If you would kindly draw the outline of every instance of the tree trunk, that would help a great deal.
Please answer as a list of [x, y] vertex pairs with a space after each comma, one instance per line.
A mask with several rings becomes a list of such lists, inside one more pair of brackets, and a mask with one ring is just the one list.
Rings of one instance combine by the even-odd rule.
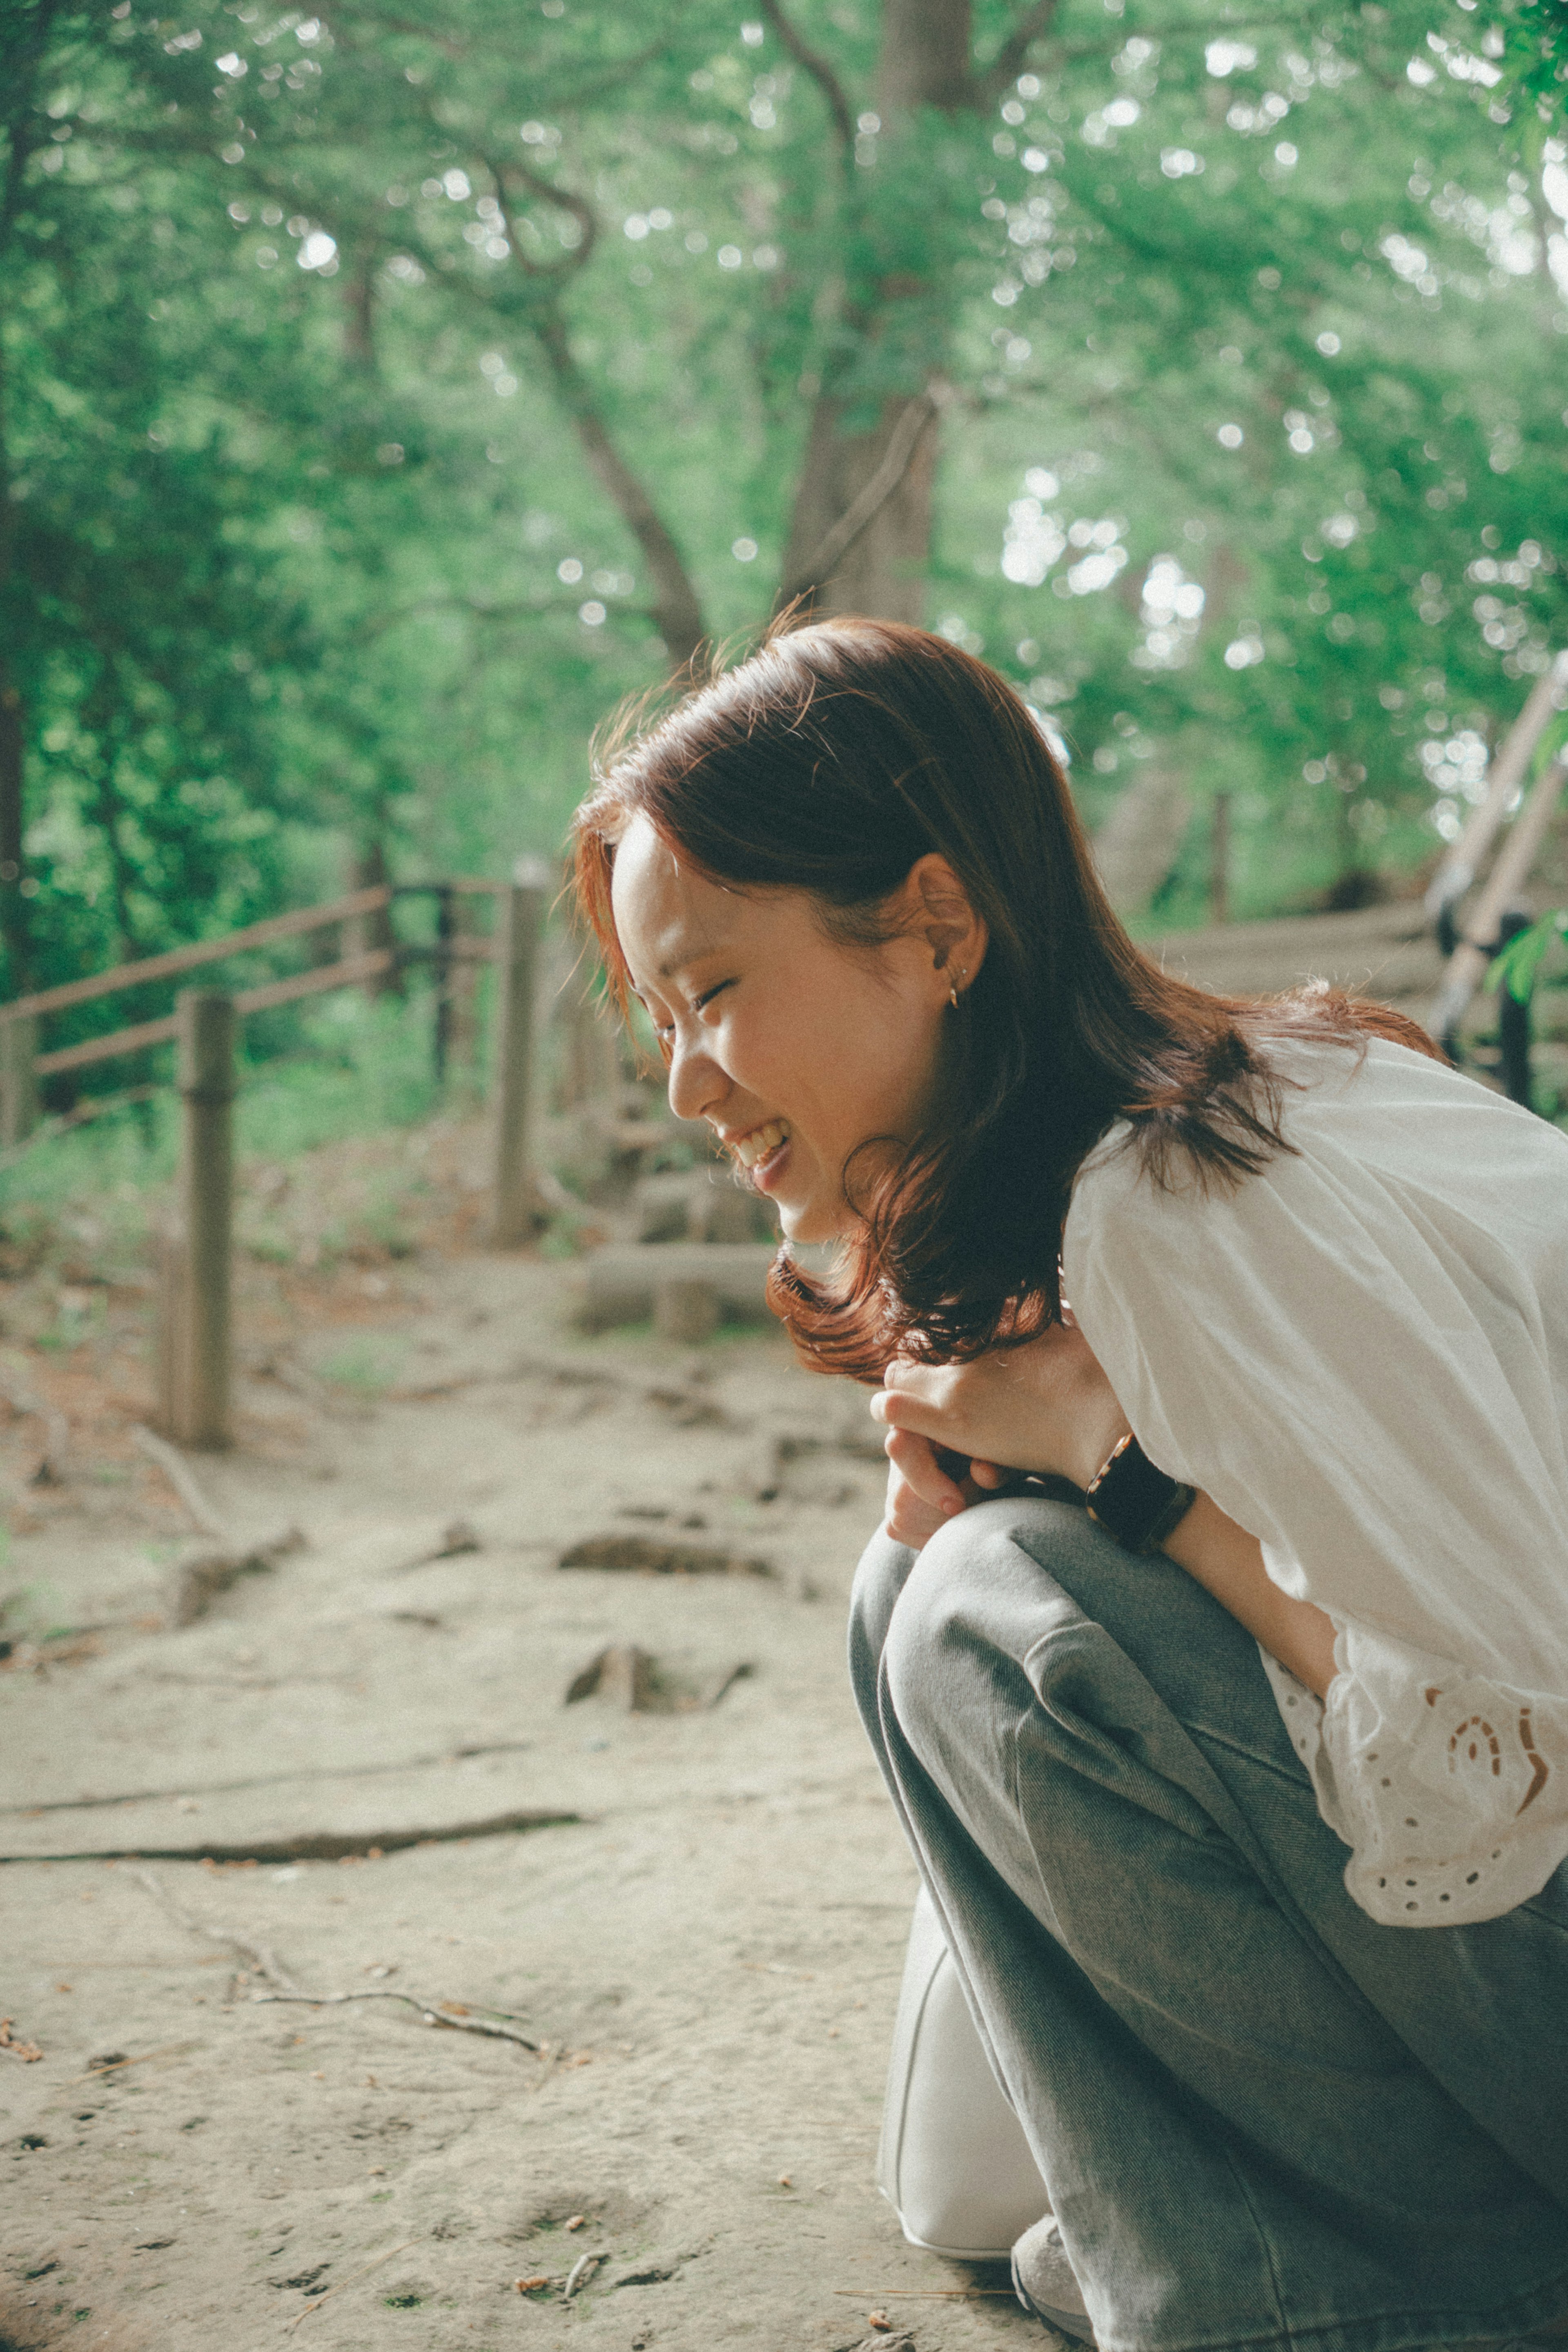
[[23, 709], [20, 690], [5, 679], [0, 664], [0, 932], [5, 950], [7, 994], [14, 996], [27, 992], [29, 949], [26, 900], [22, 892], [25, 774]]
[[953, 112], [972, 104], [974, 96], [970, 64], [971, 29], [969, 0], [883, 0], [882, 36], [877, 80], [877, 105], [885, 128], [925, 107]]
[[[822, 615], [857, 612], [914, 624], [923, 620], [939, 436], [939, 404], [932, 396], [938, 354], [915, 362], [905, 391], [884, 400], [874, 428], [864, 429], [864, 404], [846, 399], [842, 383], [829, 380], [816, 401], [793, 510], [784, 571], [784, 594], [809, 597], [809, 612]], [[896, 140], [922, 108], [954, 112], [976, 102], [970, 67], [970, 0], [883, 0], [876, 92], [882, 138]], [[931, 298], [925, 283], [900, 276], [863, 289], [848, 320], [864, 343], [895, 340], [898, 306]], [[860, 527], [848, 535], [834, 527], [861, 515]]]
[[585, 455], [601, 485], [639, 543], [653, 592], [653, 615], [672, 661], [678, 667], [695, 659], [705, 639], [703, 615], [695, 588], [676, 544], [643, 484], [624, 459], [605, 425], [595, 397], [571, 350], [563, 317], [554, 306], [541, 306], [531, 324]]
[[[5, 950], [7, 993], [13, 997], [27, 992], [30, 959], [26, 901], [21, 892], [25, 821], [25, 718], [22, 695], [0, 648], [0, 939]], [[0, 612], [15, 622], [16, 508], [12, 499], [7, 427], [7, 395], [4, 341], [0, 338]], [[11, 138], [13, 158], [5, 195], [5, 234], [0, 246], [7, 241], [20, 184], [16, 151], [25, 149], [13, 124]]]
[[[856, 434], [844, 431], [846, 404], [825, 394], [816, 404], [794, 509], [785, 566], [786, 595], [810, 594], [815, 614], [862, 613], [915, 625], [922, 622], [938, 442], [937, 410], [920, 392], [886, 402], [874, 431]], [[890, 475], [891, 484], [867, 521], [835, 559], [830, 552], [841, 522], [852, 517], [859, 500], [870, 504]], [[913, 437], [915, 443], [901, 466], [902, 445]]]
[[344, 357], [350, 367], [367, 373], [373, 372], [377, 363], [375, 301], [375, 279], [380, 253], [372, 244], [365, 243], [343, 258], [348, 266], [341, 291], [344, 311]]

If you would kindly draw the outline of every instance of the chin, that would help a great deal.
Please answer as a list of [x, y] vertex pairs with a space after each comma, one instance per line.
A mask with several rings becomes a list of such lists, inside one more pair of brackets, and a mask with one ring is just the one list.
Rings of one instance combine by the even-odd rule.
[[834, 1206], [812, 1202], [790, 1203], [780, 1201], [778, 1204], [780, 1223], [784, 1236], [789, 1241], [807, 1244], [833, 1243], [841, 1239], [847, 1230], [847, 1214], [842, 1203]]

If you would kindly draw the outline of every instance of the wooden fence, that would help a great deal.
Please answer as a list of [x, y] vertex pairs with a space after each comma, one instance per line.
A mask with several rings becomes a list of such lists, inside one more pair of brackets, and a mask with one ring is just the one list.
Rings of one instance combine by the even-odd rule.
[[[436, 971], [434, 1061], [443, 1076], [453, 1040], [455, 975], [491, 962], [497, 971], [491, 1042], [491, 1240], [503, 1246], [521, 1242], [532, 1230], [538, 1188], [535, 1159], [538, 1017], [545, 920], [556, 877], [543, 860], [522, 859], [507, 885], [457, 877], [426, 884], [379, 886], [23, 997], [0, 1007], [0, 1145], [18, 1145], [39, 1121], [39, 1080], [173, 1041], [182, 1116], [176, 1199], [161, 1252], [158, 1384], [162, 1426], [177, 1442], [211, 1448], [230, 1443], [233, 1120], [239, 1024], [247, 1014], [315, 995], [391, 978], [402, 966], [429, 963]], [[437, 918], [434, 945], [382, 945], [340, 954], [335, 961], [236, 992], [196, 986], [181, 991], [172, 1013], [59, 1048], [39, 1051], [41, 1025], [58, 1012], [337, 927], [353, 936], [402, 897], [434, 895]], [[456, 913], [464, 898], [493, 898], [497, 922], [489, 937], [460, 926]]]

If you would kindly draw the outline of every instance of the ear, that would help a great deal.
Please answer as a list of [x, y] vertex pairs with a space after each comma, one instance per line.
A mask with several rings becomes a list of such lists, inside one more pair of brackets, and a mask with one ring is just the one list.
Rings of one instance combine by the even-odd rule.
[[926, 942], [932, 953], [934, 971], [946, 975], [947, 985], [961, 993], [979, 971], [988, 942], [988, 927], [973, 908], [962, 882], [947, 860], [937, 853], [929, 853], [913, 866], [905, 884], [910, 929]]

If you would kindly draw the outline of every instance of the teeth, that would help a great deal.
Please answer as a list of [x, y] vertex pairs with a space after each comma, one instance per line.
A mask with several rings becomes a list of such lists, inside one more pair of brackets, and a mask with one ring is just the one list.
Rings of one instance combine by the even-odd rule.
[[773, 1119], [739, 1139], [733, 1147], [734, 1155], [743, 1169], [748, 1171], [775, 1150], [786, 1139], [789, 1131], [785, 1122]]

